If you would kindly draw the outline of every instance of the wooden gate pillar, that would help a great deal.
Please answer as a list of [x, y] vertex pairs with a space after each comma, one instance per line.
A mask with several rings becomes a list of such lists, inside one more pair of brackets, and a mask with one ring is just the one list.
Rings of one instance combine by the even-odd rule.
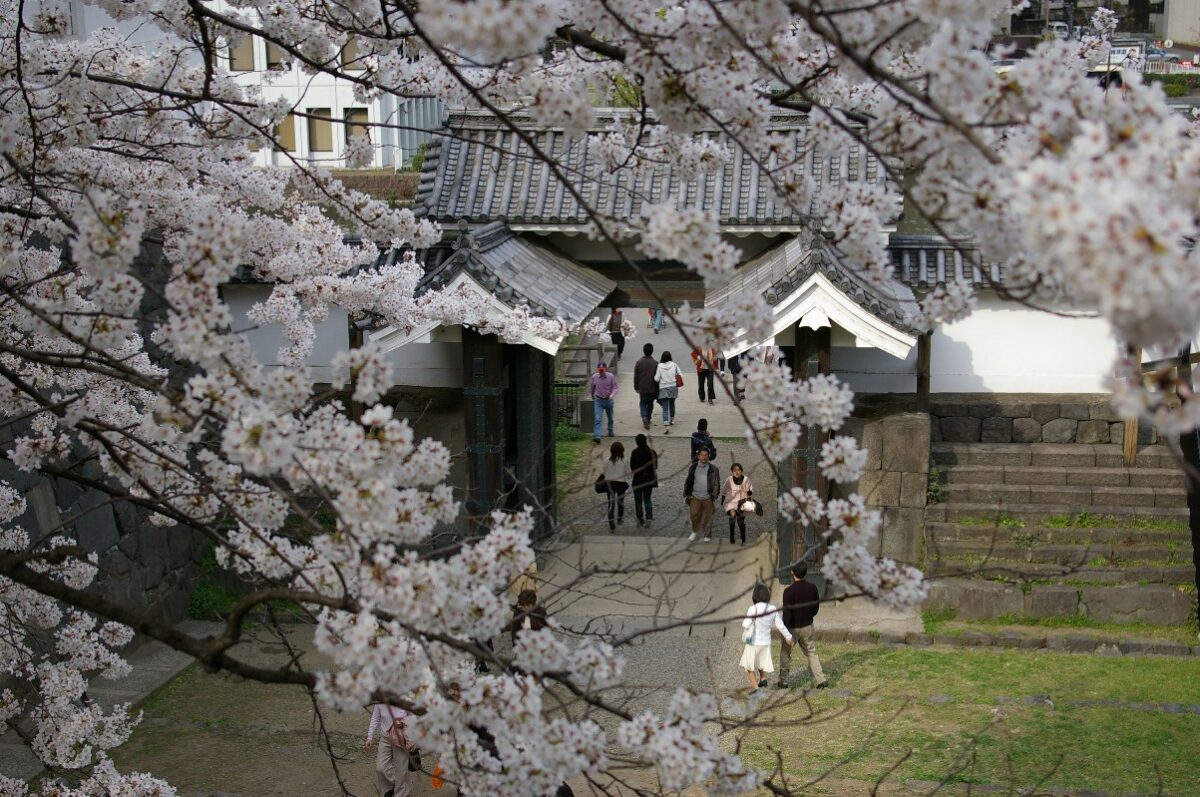
[[464, 328], [462, 334], [464, 389], [464, 415], [466, 435], [467, 471], [466, 508], [475, 528], [480, 528], [482, 520], [493, 507], [503, 490], [503, 459], [505, 443], [504, 404], [504, 355], [502, 342], [495, 335], [486, 335]]

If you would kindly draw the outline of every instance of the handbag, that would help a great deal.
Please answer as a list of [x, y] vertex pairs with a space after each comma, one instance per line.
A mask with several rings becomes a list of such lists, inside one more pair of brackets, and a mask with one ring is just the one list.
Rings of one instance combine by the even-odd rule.
[[607, 482], [602, 474], [595, 480], [594, 489], [597, 494], [606, 494], [608, 490]]
[[755, 629], [753, 624], [743, 632], [742, 639], [743, 643], [747, 645], [752, 645], [753, 643]]
[[422, 769], [421, 753], [408, 739], [405, 733], [405, 722], [401, 719], [394, 719], [391, 725], [386, 732], [385, 737], [391, 746], [403, 749], [407, 753], [409, 771], [418, 771]]
[[684, 379], [677, 366], [676, 370], [675, 383], [676, 387], [682, 387], [684, 384]]

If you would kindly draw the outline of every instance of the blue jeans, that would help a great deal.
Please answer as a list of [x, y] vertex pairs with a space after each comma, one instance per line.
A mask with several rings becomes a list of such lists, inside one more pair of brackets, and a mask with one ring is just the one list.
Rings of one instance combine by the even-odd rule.
[[662, 329], [664, 322], [664, 313], [662, 309], [655, 308], [653, 312], [653, 319], [652, 324], [656, 334]]
[[639, 394], [639, 401], [641, 417], [644, 422], [650, 422], [653, 412], [653, 407], [655, 400], [655, 394]]
[[602, 418], [602, 412], [607, 415], [608, 429], [609, 436], [614, 435], [613, 402], [613, 398], [604, 398], [594, 397], [594, 413], [593, 436], [594, 440], [599, 440], [601, 436]]
[[662, 414], [664, 425], [668, 424], [673, 420], [675, 413], [675, 397], [663, 398], [659, 400], [662, 407]]

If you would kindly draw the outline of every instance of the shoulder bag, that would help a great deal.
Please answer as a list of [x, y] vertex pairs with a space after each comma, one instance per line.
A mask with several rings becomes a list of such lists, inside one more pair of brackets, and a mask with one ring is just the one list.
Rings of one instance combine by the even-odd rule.
[[594, 489], [597, 494], [606, 494], [608, 491], [608, 487], [607, 482], [602, 473], [597, 478], [594, 485]]
[[675, 385], [678, 387], [682, 387], [684, 384], [684, 379], [680, 370], [676, 365]]

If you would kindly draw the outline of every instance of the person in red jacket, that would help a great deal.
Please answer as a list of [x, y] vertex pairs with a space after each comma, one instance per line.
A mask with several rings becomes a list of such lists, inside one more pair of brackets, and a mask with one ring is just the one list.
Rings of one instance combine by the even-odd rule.
[[715, 382], [715, 374], [719, 366], [723, 369], [717, 350], [712, 347], [701, 349], [693, 349], [691, 353], [692, 359], [697, 371], [698, 393], [701, 402], [706, 401], [706, 386], [707, 388], [707, 400], [710, 405], [714, 404], [715, 394], [714, 386]]

